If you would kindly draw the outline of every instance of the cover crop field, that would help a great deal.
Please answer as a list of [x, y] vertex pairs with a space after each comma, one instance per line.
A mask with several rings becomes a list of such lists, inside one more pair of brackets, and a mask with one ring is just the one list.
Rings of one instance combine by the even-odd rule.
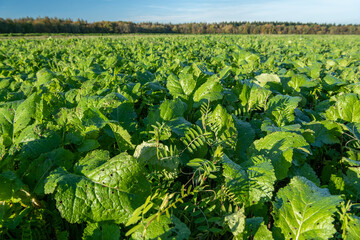
[[212, 36], [131, 36], [119, 38], [52, 39], [36, 40], [24, 39], [0, 41], [0, 239], [267, 239], [360, 239], [360, 36]]

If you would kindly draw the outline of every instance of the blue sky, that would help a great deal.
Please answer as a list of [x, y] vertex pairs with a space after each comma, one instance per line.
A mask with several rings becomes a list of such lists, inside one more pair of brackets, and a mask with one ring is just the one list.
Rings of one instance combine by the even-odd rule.
[[351, 23], [356, 24], [360, 24], [360, 0], [237, 0], [178, 0], [176, 1], [168, 0], [66, 0], [0, 0], [0, 18], [39, 17], [45, 17], [44, 16], [75, 19], [80, 18], [90, 22], [103, 20], [114, 21], [122, 20], [125, 21], [144, 22], [148, 21], [166, 23], [207, 22], [236, 21], [282, 21], [328, 23], [347, 24]]

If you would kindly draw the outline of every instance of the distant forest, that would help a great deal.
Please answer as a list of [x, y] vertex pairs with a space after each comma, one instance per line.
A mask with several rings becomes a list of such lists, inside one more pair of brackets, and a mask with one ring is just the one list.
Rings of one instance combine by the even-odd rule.
[[0, 18], [0, 33], [75, 33], [79, 34], [86, 33], [113, 33], [117, 34], [130, 33], [166, 33], [189, 34], [280, 34], [360, 34], [360, 25], [355, 25], [351, 24], [345, 25], [308, 23], [280, 22], [233, 22], [211, 23], [185, 23], [181, 24], [161, 23], [153, 23], [149, 22], [137, 23], [122, 21], [111, 21], [89, 22], [80, 19], [75, 21], [68, 19], [51, 18], [47, 17], [41, 18], [28, 18], [10, 19], [6, 19]]

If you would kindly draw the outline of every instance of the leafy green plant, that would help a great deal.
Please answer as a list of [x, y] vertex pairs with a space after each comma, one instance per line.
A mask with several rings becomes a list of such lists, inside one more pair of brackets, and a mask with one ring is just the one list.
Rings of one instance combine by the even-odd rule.
[[360, 222], [359, 202], [360, 196], [360, 105], [359, 38], [355, 36], [220, 36], [133, 36], [117, 38], [16, 39], [0, 41], [0, 239], [268, 239], [358, 239]]

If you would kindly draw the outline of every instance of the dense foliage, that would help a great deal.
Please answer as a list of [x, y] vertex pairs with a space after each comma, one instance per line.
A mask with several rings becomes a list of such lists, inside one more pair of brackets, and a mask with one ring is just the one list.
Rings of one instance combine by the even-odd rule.
[[360, 239], [360, 214], [358, 210], [360, 191], [360, 37], [325, 37], [204, 36], [200, 37], [145, 37], [27, 40], [2, 40], [0, 46], [0, 239], [249, 239]]
[[9, 19], [0, 18], [0, 33], [91, 33], [114, 33], [118, 34], [129, 33], [166, 33], [189, 34], [218, 34], [222, 33], [229, 34], [360, 34], [360, 24], [349, 24], [345, 25], [339, 24], [328, 24], [284, 22], [232, 22], [210, 23], [182, 23], [178, 24], [164, 23], [157, 23], [147, 22], [137, 23], [126, 21], [111, 21], [89, 22], [79, 19], [75, 21], [68, 19], [50, 18], [46, 17], [42, 18], [29, 18]]

